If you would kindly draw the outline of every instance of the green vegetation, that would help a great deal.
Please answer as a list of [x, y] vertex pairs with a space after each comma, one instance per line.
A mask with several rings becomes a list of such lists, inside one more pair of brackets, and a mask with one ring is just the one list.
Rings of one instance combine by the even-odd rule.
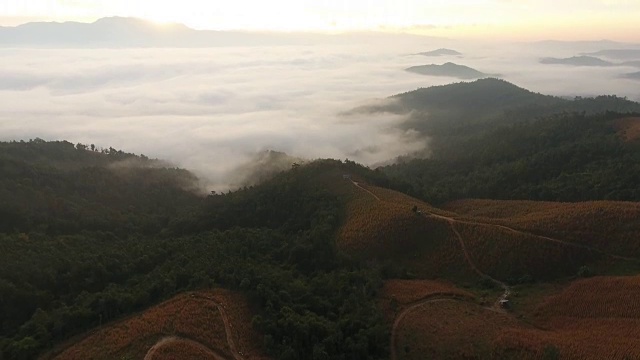
[[334, 233], [341, 220], [341, 203], [318, 179], [329, 172], [340, 182], [342, 171], [369, 172], [355, 164], [327, 161], [310, 164], [279, 175], [260, 186], [208, 197], [194, 195], [193, 176], [186, 171], [164, 167], [156, 161], [113, 150], [98, 152], [64, 142], [35, 141], [2, 143], [0, 163], [4, 175], [0, 201], [3, 205], [3, 224], [0, 230], [0, 291], [2, 295], [0, 333], [1, 359], [31, 359], [47, 348], [73, 335], [159, 302], [180, 291], [218, 285], [243, 291], [259, 306], [260, 312], [254, 319], [254, 326], [263, 332], [266, 349], [277, 358], [303, 359], [318, 358], [352, 359], [383, 358], [388, 354], [388, 331], [374, 302], [381, 280], [376, 269], [367, 269], [340, 255], [333, 244]]
[[[204, 195], [194, 175], [163, 162], [109, 148], [40, 140], [0, 143], [0, 355], [0, 359], [30, 359], [69, 337], [151, 306], [182, 291], [220, 286], [245, 293], [258, 310], [252, 325], [264, 335], [264, 346], [272, 357], [282, 359], [382, 359], [389, 355], [389, 330], [375, 301], [384, 277], [409, 275], [395, 264], [374, 265], [372, 259], [355, 260], [338, 250], [335, 243], [337, 231], [345, 220], [346, 203], [354, 188], [342, 175], [349, 174], [370, 184], [394, 188], [434, 203], [465, 198], [525, 199], [575, 201], [595, 199], [640, 200], [640, 148], [637, 142], [622, 142], [613, 123], [625, 113], [640, 112], [640, 104], [610, 96], [571, 101], [533, 93], [497, 79], [486, 79], [471, 83], [424, 89], [396, 96], [398, 103], [381, 110], [412, 113], [405, 126], [430, 137], [430, 159], [404, 160], [375, 172], [349, 161], [321, 160], [279, 172], [288, 159], [284, 154], [267, 153], [264, 164], [278, 164], [265, 172], [254, 169], [239, 169], [269, 180], [228, 193]], [[608, 273], [597, 266], [578, 268], [569, 262], [571, 275], [585, 276]], [[507, 280], [516, 283], [531, 283], [535, 274], [524, 270]], [[404, 207], [410, 221], [422, 220], [416, 204]], [[457, 247], [449, 254], [454, 261], [460, 254]], [[374, 218], [370, 208], [358, 210], [369, 213], [364, 218]], [[425, 241], [422, 252], [436, 243]], [[492, 247], [497, 239], [486, 237]], [[479, 285], [494, 286], [487, 281]]]
[[614, 122], [626, 113], [640, 112], [640, 104], [616, 97], [578, 98], [572, 101], [533, 93], [500, 80], [486, 79], [467, 84], [458, 84], [419, 90], [397, 96], [405, 110], [414, 109], [418, 112], [406, 124], [430, 137], [430, 156], [426, 159], [400, 159], [399, 163], [383, 168], [395, 183], [396, 189], [437, 204], [455, 199], [472, 198], [550, 200], [554, 201], [613, 200], [640, 200], [637, 184], [640, 180], [640, 149], [637, 144], [625, 143], [617, 136]]

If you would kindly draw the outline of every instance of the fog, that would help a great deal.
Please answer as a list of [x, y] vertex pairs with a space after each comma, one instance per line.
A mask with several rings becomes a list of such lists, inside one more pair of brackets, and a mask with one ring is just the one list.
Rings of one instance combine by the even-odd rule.
[[[63, 140], [119, 149], [164, 159], [191, 170], [208, 182], [210, 189], [223, 190], [233, 186], [228, 176], [260, 151], [271, 149], [304, 158], [326, 157], [355, 160], [368, 165], [384, 162], [397, 156], [422, 150], [428, 142], [413, 132], [400, 130], [401, 116], [389, 114], [365, 114], [349, 110], [401, 92], [460, 81], [452, 78], [423, 76], [402, 71], [410, 66], [450, 61], [473, 67], [485, 73], [500, 74], [502, 78], [533, 91], [564, 96], [614, 94], [640, 100], [639, 81], [620, 79], [621, 74], [639, 71], [630, 67], [595, 68], [539, 64], [539, 58], [547, 56], [573, 56], [582, 51], [603, 50], [596, 43], [573, 47], [542, 44], [480, 44], [417, 38], [413, 36], [402, 42], [385, 43], [262, 47], [237, 47], [190, 49], [0, 49], [0, 139], [5, 140], [32, 139]], [[463, 52], [463, 57], [429, 57], [408, 55], [445, 46]]]

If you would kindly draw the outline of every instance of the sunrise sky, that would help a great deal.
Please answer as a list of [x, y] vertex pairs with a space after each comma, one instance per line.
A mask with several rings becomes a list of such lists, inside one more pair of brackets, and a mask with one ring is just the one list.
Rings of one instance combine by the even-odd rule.
[[269, 0], [218, 0], [214, 1], [188, 0], [172, 1], [164, 0], [0, 0], [0, 25], [12, 26], [31, 21], [90, 21], [109, 16], [126, 16], [139, 17], [158, 22], [180, 22], [197, 29], [233, 29], [289, 31], [326, 31], [377, 30], [410, 32], [436, 36], [509, 38], [533, 40], [552, 39], [574, 40], [601, 39], [640, 42], [640, 0]]

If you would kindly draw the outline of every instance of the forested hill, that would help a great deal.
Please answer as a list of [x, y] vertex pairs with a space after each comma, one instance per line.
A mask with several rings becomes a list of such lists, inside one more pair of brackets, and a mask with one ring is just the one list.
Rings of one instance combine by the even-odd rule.
[[526, 121], [565, 112], [583, 112], [593, 114], [609, 111], [626, 112], [640, 112], [640, 104], [614, 96], [600, 96], [593, 98], [577, 98], [570, 100], [532, 92], [500, 79], [488, 78], [470, 82], [465, 82], [419, 89], [396, 95], [390, 98], [398, 102], [375, 109], [399, 112], [412, 113], [411, 118], [406, 122], [405, 127], [415, 129], [431, 136], [459, 135], [476, 132], [502, 124]]
[[0, 232], [24, 232], [35, 229], [48, 234], [68, 234], [80, 231], [140, 232], [149, 234], [159, 231], [167, 225], [169, 218], [190, 206], [198, 199], [196, 177], [186, 170], [178, 169], [160, 161], [127, 153], [111, 148], [98, 150], [94, 145], [72, 144], [68, 142], [47, 142], [37, 139], [26, 142], [0, 143], [0, 204]]
[[640, 201], [640, 144], [636, 141], [626, 142], [615, 126], [625, 114], [608, 114], [587, 116], [578, 114], [567, 114], [532, 122], [506, 125], [467, 139], [452, 140], [449, 144], [440, 146], [431, 158], [409, 160], [384, 168], [385, 172], [398, 182], [403, 184], [398, 188], [416, 196], [435, 203], [464, 198], [507, 199], [561, 201], [610, 200]]
[[[1, 202], [0, 256], [0, 359], [25, 360], [34, 359], [73, 336], [149, 307], [184, 291], [220, 287], [241, 291], [251, 300], [255, 315], [251, 325], [263, 336], [259, 344], [271, 356], [282, 359], [355, 358], [384, 359], [388, 354], [388, 330], [376, 305], [376, 294], [381, 285], [379, 272], [340, 255], [335, 246], [335, 234], [343, 216], [343, 205], [339, 187], [354, 187], [341, 176], [348, 173], [374, 179], [385, 177], [356, 164], [330, 160], [313, 162], [279, 174], [260, 185], [225, 194], [199, 195], [191, 191], [195, 178], [187, 171], [163, 166], [159, 162], [113, 149], [96, 151], [66, 142], [35, 141], [0, 143]], [[130, 358], [130, 350], [113, 344], [119, 358]]]

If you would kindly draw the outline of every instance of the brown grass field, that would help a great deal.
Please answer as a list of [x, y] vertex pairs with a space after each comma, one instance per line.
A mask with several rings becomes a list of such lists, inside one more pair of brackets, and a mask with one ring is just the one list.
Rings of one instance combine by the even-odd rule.
[[[415, 206], [424, 211], [441, 212], [429, 205], [400, 193], [360, 183], [361, 189], [349, 183], [346, 207], [346, 220], [338, 232], [338, 247], [345, 252], [361, 258], [389, 262], [409, 269], [422, 278], [454, 277], [461, 278], [472, 278], [476, 276], [466, 264], [456, 240], [452, 237], [446, 222], [418, 215], [411, 210]], [[379, 201], [373, 196], [379, 196]]]
[[[347, 219], [339, 232], [338, 244], [342, 249], [362, 256], [389, 260], [407, 267], [421, 278], [445, 278], [457, 281], [470, 266], [465, 260], [456, 232], [460, 235], [472, 263], [482, 272], [503, 281], [529, 275], [539, 281], [565, 279], [557, 283], [526, 286], [544, 289], [514, 294], [514, 311], [503, 313], [478, 302], [478, 298], [448, 282], [423, 280], [390, 280], [385, 282], [378, 301], [390, 324], [397, 322], [395, 346], [397, 359], [600, 359], [640, 359], [640, 277], [598, 277], [567, 282], [582, 265], [629, 263], [640, 256], [640, 204], [624, 202], [557, 203], [520, 201], [465, 200], [450, 203], [442, 210], [393, 191], [360, 183], [351, 188], [347, 204]], [[420, 216], [410, 210], [415, 205], [424, 213]]]
[[[230, 321], [234, 343], [245, 359], [266, 359], [260, 346], [262, 342], [260, 337], [251, 327], [252, 312], [244, 296], [221, 289], [212, 290], [184, 293], [147, 310], [142, 313], [103, 327], [90, 333], [82, 339], [57, 351], [57, 355], [51, 355], [44, 357], [59, 360], [86, 359], [144, 359], [180, 359], [187, 358], [200, 359], [233, 358], [229, 345], [222, 316], [215, 304], [221, 304]], [[185, 356], [174, 357], [184, 352]]]
[[587, 245], [611, 254], [640, 258], [640, 203], [603, 201], [575, 203], [565, 203], [522, 201], [481, 200], [463, 200], [452, 202], [445, 205], [445, 209], [476, 220], [512, 227], [516, 229], [536, 234]]
[[460, 223], [455, 225], [463, 238], [473, 260], [477, 267], [489, 275], [495, 278], [514, 281], [527, 275], [538, 280], [544, 280], [553, 279], [559, 276], [573, 276], [583, 264], [595, 261], [601, 256], [584, 249], [562, 244], [542, 240], [532, 235], [517, 233], [501, 228]]
[[635, 141], [640, 139], [640, 118], [636, 117], [629, 117], [627, 118], [620, 119], [614, 122], [614, 126], [618, 134], [624, 141], [629, 142]]
[[414, 303], [424, 299], [439, 296], [447, 296], [471, 299], [475, 298], [472, 293], [458, 288], [452, 283], [445, 281], [423, 280], [402, 280], [396, 279], [385, 281], [379, 297], [379, 305], [389, 322], [392, 322], [395, 317], [401, 310]]
[[533, 319], [532, 323], [524, 323], [513, 313], [501, 314], [469, 301], [444, 300], [427, 303], [415, 309], [404, 319], [398, 332], [398, 359], [420, 359], [424, 358], [445, 359], [545, 359], [552, 358], [585, 360], [608, 359], [640, 359], [640, 276], [625, 277], [599, 277], [574, 281], [552, 295], [541, 297], [527, 318]]
[[[338, 247], [348, 253], [363, 258], [389, 262], [407, 269], [420, 278], [473, 279], [475, 275], [466, 261], [453, 228], [459, 232], [473, 261], [482, 272], [502, 281], [516, 281], [527, 276], [537, 280], [548, 280], [575, 275], [582, 266], [587, 265], [609, 274], [624, 274], [629, 272], [612, 272], [612, 264], [620, 260], [614, 256], [626, 257], [626, 262], [640, 257], [640, 203], [620, 202], [560, 203], [520, 201], [467, 200], [448, 203], [444, 210], [438, 210], [428, 204], [394, 191], [360, 183], [358, 187], [345, 181], [349, 186], [342, 189], [346, 199], [346, 220], [338, 233]], [[422, 216], [410, 210], [415, 206], [421, 211]]]

